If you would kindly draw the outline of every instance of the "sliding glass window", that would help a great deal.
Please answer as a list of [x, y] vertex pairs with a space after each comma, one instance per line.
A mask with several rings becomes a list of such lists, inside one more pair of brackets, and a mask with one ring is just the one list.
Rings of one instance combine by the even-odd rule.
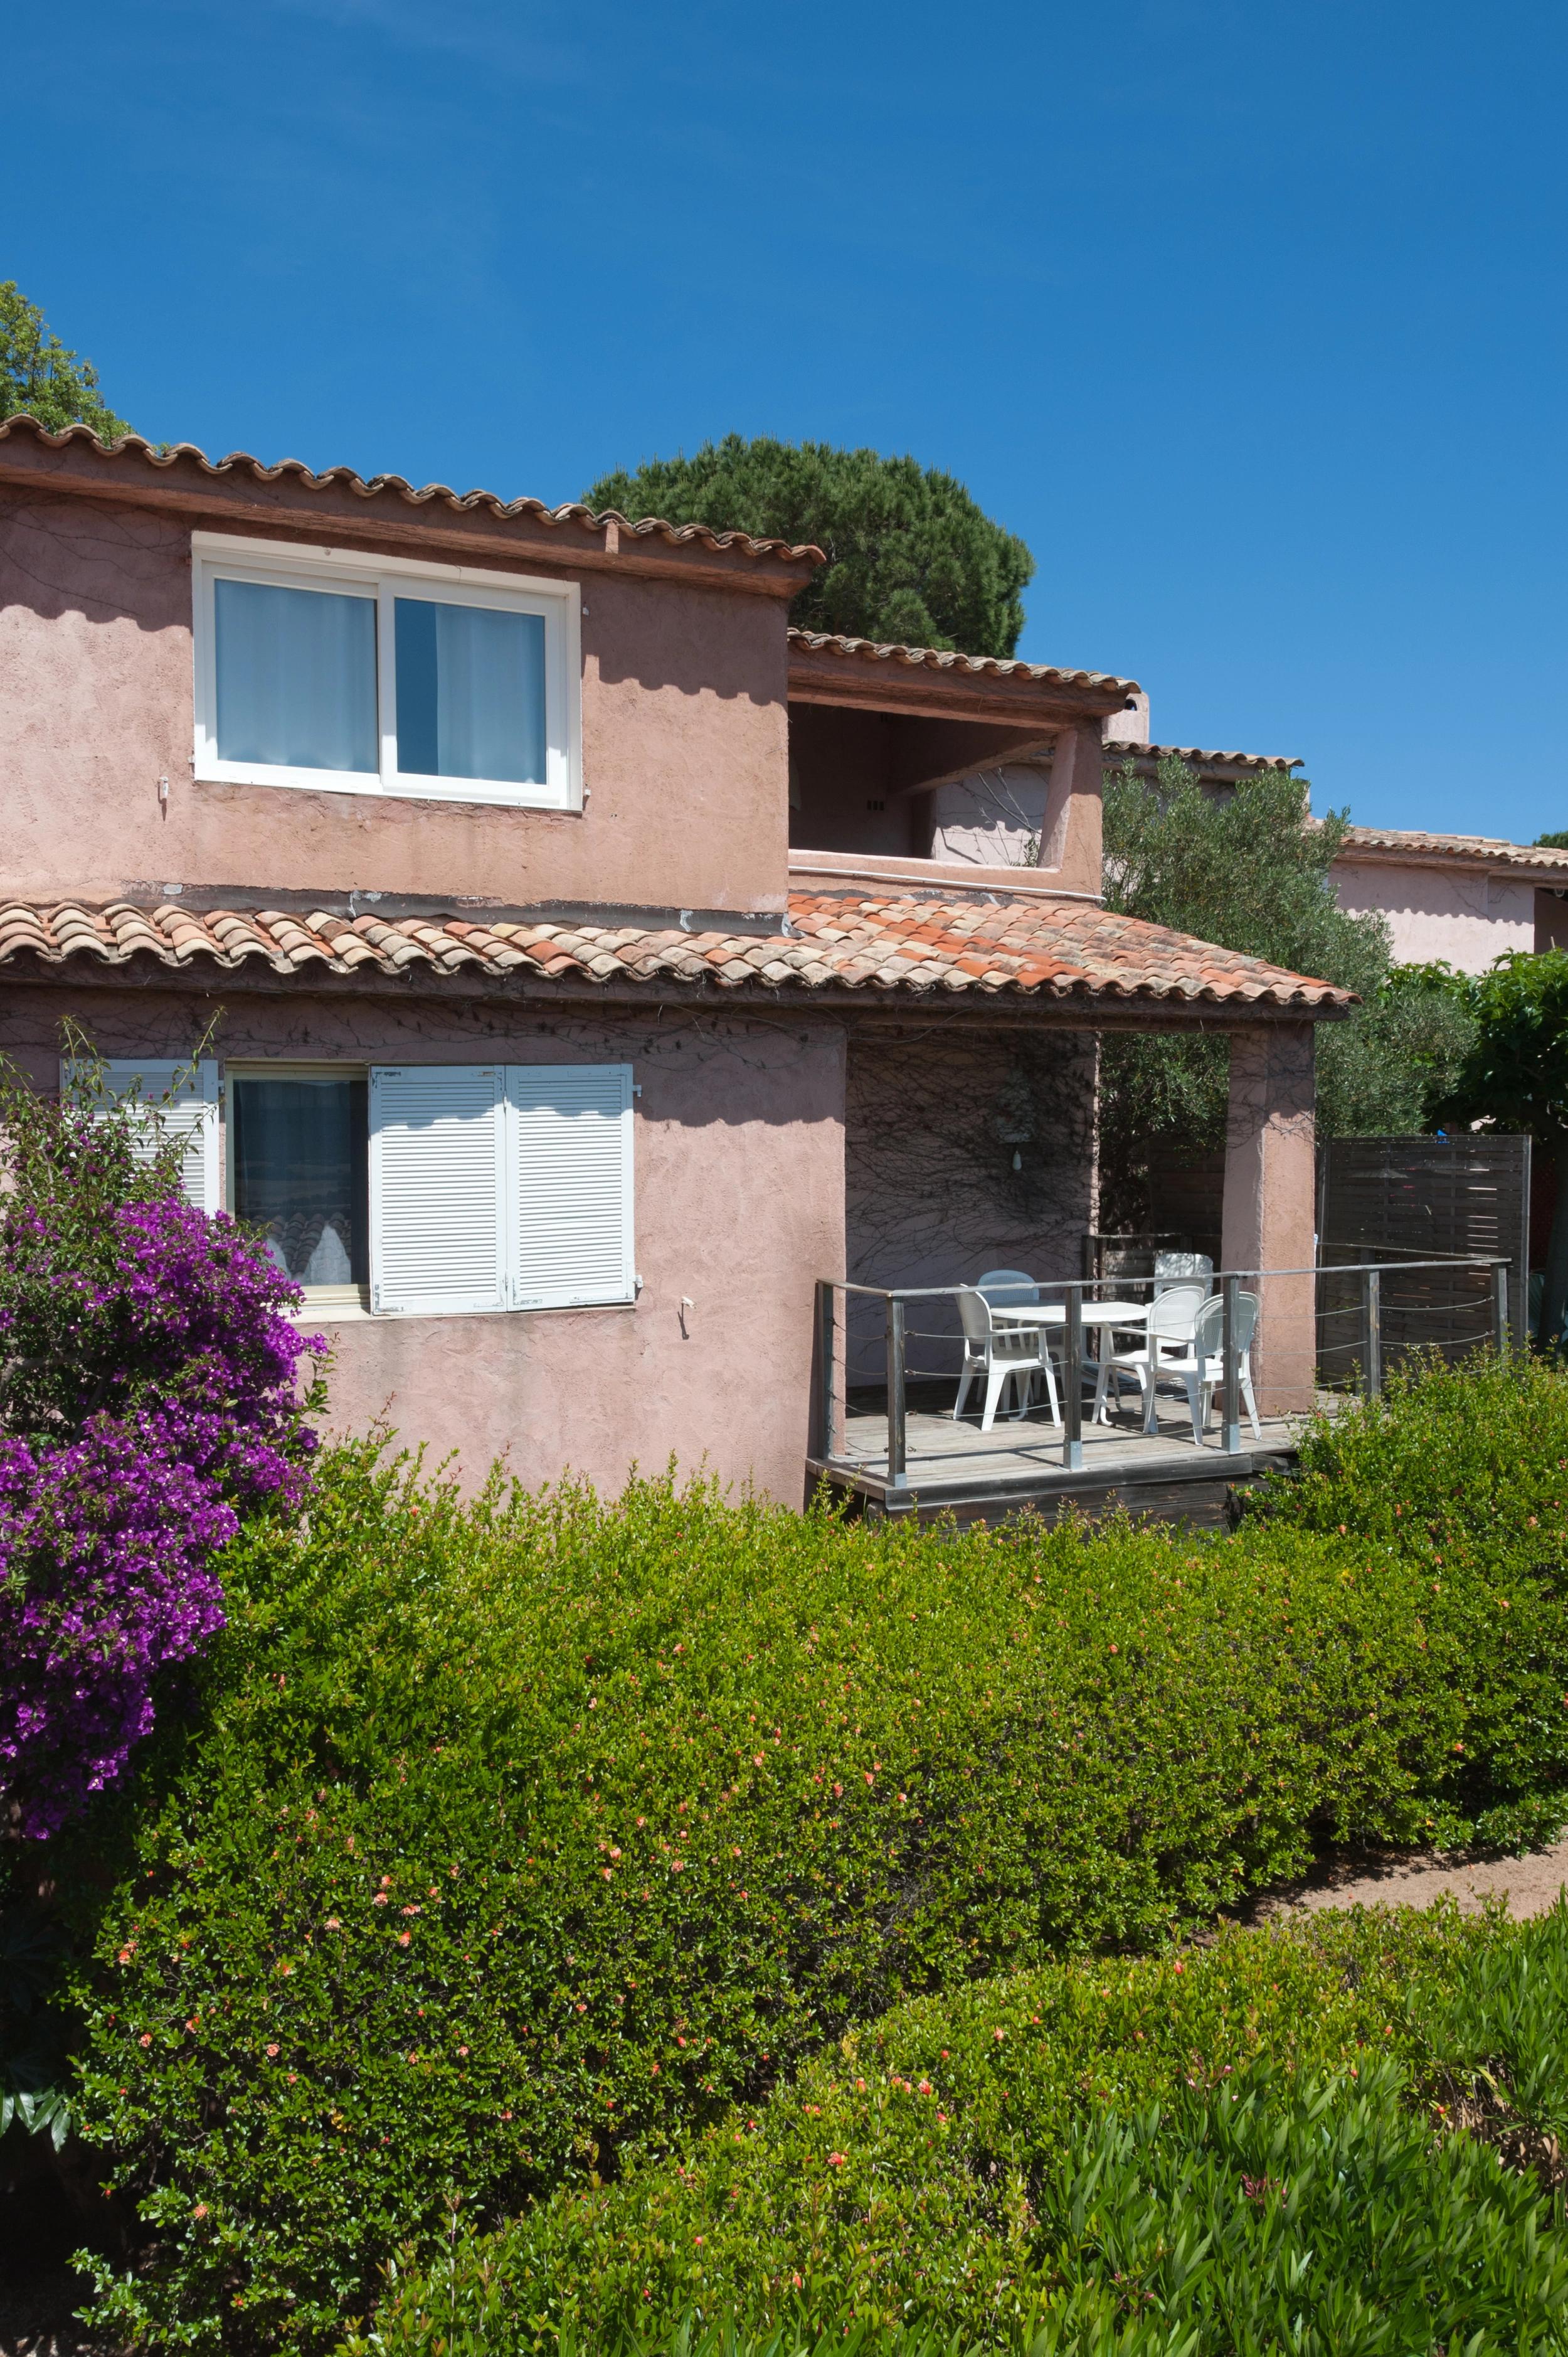
[[197, 695], [196, 778], [571, 809], [581, 805], [579, 603], [575, 585], [511, 582], [507, 576], [346, 557], [211, 534], [195, 534]]

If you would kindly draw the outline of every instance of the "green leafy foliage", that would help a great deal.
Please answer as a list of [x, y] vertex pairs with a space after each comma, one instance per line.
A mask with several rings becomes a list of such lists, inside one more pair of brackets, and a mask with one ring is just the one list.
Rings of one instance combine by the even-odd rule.
[[675, 2331], [736, 2330], [741, 2347], [781, 2333], [785, 2348], [853, 2319], [897, 2340], [940, 2329], [961, 2346], [1024, 2352], [1343, 2352], [1560, 2346], [1568, 2303], [1568, 2251], [1559, 2203], [1476, 2136], [1451, 2133], [1457, 2105], [1484, 2092], [1498, 2136], [1556, 2120], [1568, 1973], [1568, 1917], [1562, 1912], [1520, 1934], [1492, 1917], [1354, 1915], [1222, 1936], [1207, 1953], [1061, 1964], [907, 2005], [814, 2061], [765, 2105], [733, 2112], [668, 2155], [637, 2158], [618, 2184], [570, 2191], [494, 2236], [455, 2236], [435, 2266], [394, 2266], [371, 2331], [349, 2338], [344, 2357], [667, 2347]]
[[1553, 949], [1540, 952], [1507, 952], [1483, 975], [1444, 975], [1450, 1000], [1464, 1009], [1473, 1027], [1472, 1044], [1438, 1109], [1444, 1119], [1463, 1125], [1480, 1122], [1531, 1135], [1556, 1164], [1557, 1189], [1538, 1330], [1544, 1339], [1561, 1338], [1568, 1312], [1568, 951]]
[[705, 443], [692, 457], [646, 460], [634, 471], [618, 470], [601, 477], [583, 494], [587, 505], [639, 519], [649, 515], [821, 548], [826, 561], [791, 604], [790, 620], [806, 629], [1000, 657], [1012, 657], [1025, 621], [1021, 593], [1035, 573], [1034, 560], [1025, 544], [989, 519], [955, 478], [904, 457], [730, 435], [718, 444]]
[[199, 1717], [159, 1729], [134, 1786], [60, 1850], [57, 1870], [74, 1909], [81, 2119], [146, 2239], [134, 2276], [100, 2267], [103, 2323], [147, 2340], [256, 2351], [317, 2344], [368, 2308], [381, 2259], [403, 2242], [435, 2247], [454, 2185], [480, 2226], [757, 2102], [802, 2058], [902, 2001], [1081, 1946], [1145, 1947], [1305, 1866], [1321, 1838], [1459, 1839], [1500, 1812], [1543, 1808], [1568, 1780], [1568, 1643], [1554, 1575], [1562, 1513], [1498, 1593], [1493, 1558], [1435, 1578], [1423, 1555], [1270, 1523], [1216, 1544], [1130, 1526], [962, 1534], [847, 1524], [644, 1482], [610, 1506], [580, 1491], [459, 1498], [359, 1448], [326, 1463], [307, 1531], [253, 1526], [224, 1558], [231, 1628], [203, 1669]]
[[[1363, 1003], [1347, 1021], [1321, 1026], [1317, 1034], [1317, 1123], [1323, 1135], [1395, 1134], [1424, 1127], [1430, 1103], [1450, 1091], [1475, 1032], [1469, 1008], [1431, 972], [1393, 966], [1387, 927], [1379, 916], [1348, 914], [1337, 907], [1330, 870], [1346, 829], [1343, 813], [1310, 821], [1308, 784], [1280, 771], [1242, 779], [1228, 798], [1211, 797], [1180, 759], [1166, 758], [1151, 783], [1128, 766], [1106, 772], [1104, 796], [1106, 906], [1355, 992]], [[1216, 1147], [1224, 1136], [1228, 1086], [1227, 1043], [1195, 1034], [1107, 1036], [1101, 1046], [1102, 1169], [1109, 1224], [1146, 1225], [1150, 1171], [1173, 1150]]]
[[40, 307], [27, 300], [14, 281], [0, 283], [0, 418], [26, 411], [51, 431], [59, 431], [75, 423], [83, 423], [106, 441], [118, 439], [132, 430], [102, 399], [95, 368], [62, 345], [50, 329]]
[[1478, 1577], [1504, 1588], [1520, 1569], [1555, 1596], [1568, 1593], [1568, 1385], [1554, 1367], [1530, 1357], [1481, 1355], [1461, 1367], [1415, 1361], [1390, 1372], [1380, 1399], [1347, 1401], [1333, 1414], [1315, 1415], [1301, 1426], [1296, 1469], [1270, 1477], [1240, 1499], [1246, 1514], [1278, 1526], [1354, 1537], [1378, 1557], [1403, 1559], [1425, 1572]]

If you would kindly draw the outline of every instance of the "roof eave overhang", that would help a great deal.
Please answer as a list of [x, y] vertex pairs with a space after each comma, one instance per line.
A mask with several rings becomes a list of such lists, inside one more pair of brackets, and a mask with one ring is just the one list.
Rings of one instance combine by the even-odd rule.
[[787, 692], [790, 703], [834, 705], [894, 714], [972, 720], [1038, 731], [1042, 737], [1125, 708], [1126, 683], [1073, 686], [977, 673], [953, 673], [826, 651], [790, 650]]
[[1534, 884], [1542, 888], [1568, 888], [1568, 864], [1538, 866], [1472, 852], [1466, 853], [1347, 843], [1334, 855], [1333, 868], [1352, 865], [1407, 869], [1416, 867], [1450, 876], [1460, 875]]
[[816, 552], [760, 554], [706, 546], [699, 540], [672, 542], [612, 517], [520, 512], [481, 497], [471, 507], [456, 507], [446, 494], [415, 490], [383, 479], [357, 490], [340, 480], [324, 480], [313, 489], [289, 470], [264, 480], [240, 468], [227, 474], [184, 447], [160, 459], [131, 448], [106, 449], [88, 436], [70, 437], [55, 447], [38, 435], [0, 435], [0, 482], [60, 496], [88, 498], [175, 515], [197, 527], [303, 539], [314, 544], [378, 548], [510, 568], [657, 577], [780, 599], [793, 598], [815, 568]]
[[1230, 1001], [1193, 996], [1101, 992], [1078, 985], [1017, 989], [890, 988], [869, 981], [858, 985], [682, 983], [665, 975], [644, 981], [629, 975], [612, 980], [460, 972], [443, 974], [420, 965], [393, 975], [362, 968], [345, 973], [318, 961], [286, 974], [257, 957], [226, 967], [199, 957], [173, 966], [147, 953], [113, 963], [87, 955], [51, 961], [24, 950], [0, 966], [0, 984], [74, 991], [84, 988], [195, 993], [210, 1005], [236, 996], [284, 998], [315, 996], [451, 1006], [461, 1002], [651, 1013], [661, 1007], [746, 1017], [783, 1014], [865, 1023], [929, 1022], [936, 1013], [953, 1024], [981, 1028], [1048, 1026], [1082, 1031], [1173, 1030], [1212, 1033], [1343, 1019], [1354, 1009], [1351, 1003]]

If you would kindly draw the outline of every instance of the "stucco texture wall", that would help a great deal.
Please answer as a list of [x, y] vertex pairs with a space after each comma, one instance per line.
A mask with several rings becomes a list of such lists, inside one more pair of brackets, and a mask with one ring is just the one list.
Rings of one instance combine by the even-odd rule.
[[[19, 897], [145, 897], [170, 885], [459, 896], [526, 906], [546, 899], [770, 910], [784, 906], [788, 836], [785, 608], [778, 599], [680, 581], [585, 575], [582, 681], [585, 812], [567, 814], [193, 780], [190, 522], [128, 505], [8, 487], [0, 490], [0, 753], [5, 782], [5, 888]], [[399, 556], [419, 555], [416, 523], [386, 545]], [[516, 568], [539, 576], [546, 570], [532, 554]], [[170, 780], [166, 813], [159, 807], [158, 779]]]
[[[1082, 1274], [1081, 1239], [1095, 1222], [1095, 1043], [1092, 1035], [1067, 1031], [997, 1034], [931, 1028], [906, 1038], [867, 1029], [850, 1038], [847, 1071], [845, 1138], [847, 1274], [853, 1282], [877, 1286], [966, 1285], [992, 1267], [1020, 1268], [1039, 1279], [1077, 1277]], [[956, 1343], [929, 1338], [957, 1336], [957, 1312], [950, 1302], [934, 1302], [910, 1312], [910, 1326], [929, 1335], [909, 1350], [911, 1371], [945, 1372], [956, 1363]], [[861, 1303], [851, 1311], [850, 1382], [875, 1380], [884, 1369], [879, 1305]]]
[[1536, 945], [1534, 881], [1463, 873], [1451, 874], [1431, 867], [1340, 859], [1332, 868], [1339, 907], [1351, 913], [1380, 913], [1388, 920], [1396, 959], [1402, 963], [1445, 961], [1460, 971], [1480, 973], [1507, 950], [1533, 951]]
[[[332, 1318], [331, 1427], [350, 1433], [384, 1419], [402, 1444], [425, 1444], [434, 1461], [455, 1451], [465, 1479], [476, 1482], [497, 1456], [531, 1485], [573, 1471], [613, 1492], [635, 1464], [658, 1471], [669, 1461], [800, 1504], [809, 1433], [814, 1279], [843, 1265], [843, 1034], [832, 1023], [700, 1018], [671, 1011], [641, 1020], [508, 1011], [503, 1006], [232, 995], [221, 1014], [213, 1047], [220, 1055], [395, 1062], [629, 1060], [642, 1090], [635, 1113], [636, 1261], [644, 1286], [635, 1308], [444, 1318]], [[0, 995], [0, 1047], [47, 1089], [57, 1085], [61, 1017], [74, 1014], [104, 1056], [188, 1054], [218, 1007], [209, 995], [102, 989], [76, 994], [39, 986]]]

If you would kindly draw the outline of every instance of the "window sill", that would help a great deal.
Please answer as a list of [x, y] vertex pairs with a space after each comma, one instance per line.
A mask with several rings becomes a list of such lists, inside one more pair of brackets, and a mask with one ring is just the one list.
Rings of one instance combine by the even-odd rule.
[[307, 1329], [322, 1323], [373, 1323], [381, 1327], [418, 1324], [461, 1318], [508, 1318], [596, 1316], [632, 1313], [639, 1306], [636, 1300], [552, 1306], [516, 1309], [450, 1310], [376, 1312], [371, 1309], [367, 1299], [349, 1302], [335, 1292], [330, 1297], [307, 1298], [302, 1307], [286, 1314], [295, 1326]]
[[305, 1300], [298, 1308], [286, 1313], [296, 1325], [309, 1326], [323, 1321], [370, 1319], [369, 1287], [349, 1285], [317, 1288], [304, 1287]]
[[234, 763], [221, 770], [198, 770], [192, 782], [200, 785], [220, 785], [323, 792], [393, 803], [419, 802], [446, 807], [505, 807], [576, 817], [583, 814], [580, 804], [549, 789], [532, 790], [507, 784], [489, 785], [478, 780], [453, 780], [450, 791], [428, 781], [389, 785], [368, 774], [319, 771], [282, 772], [262, 767], [248, 768]]

